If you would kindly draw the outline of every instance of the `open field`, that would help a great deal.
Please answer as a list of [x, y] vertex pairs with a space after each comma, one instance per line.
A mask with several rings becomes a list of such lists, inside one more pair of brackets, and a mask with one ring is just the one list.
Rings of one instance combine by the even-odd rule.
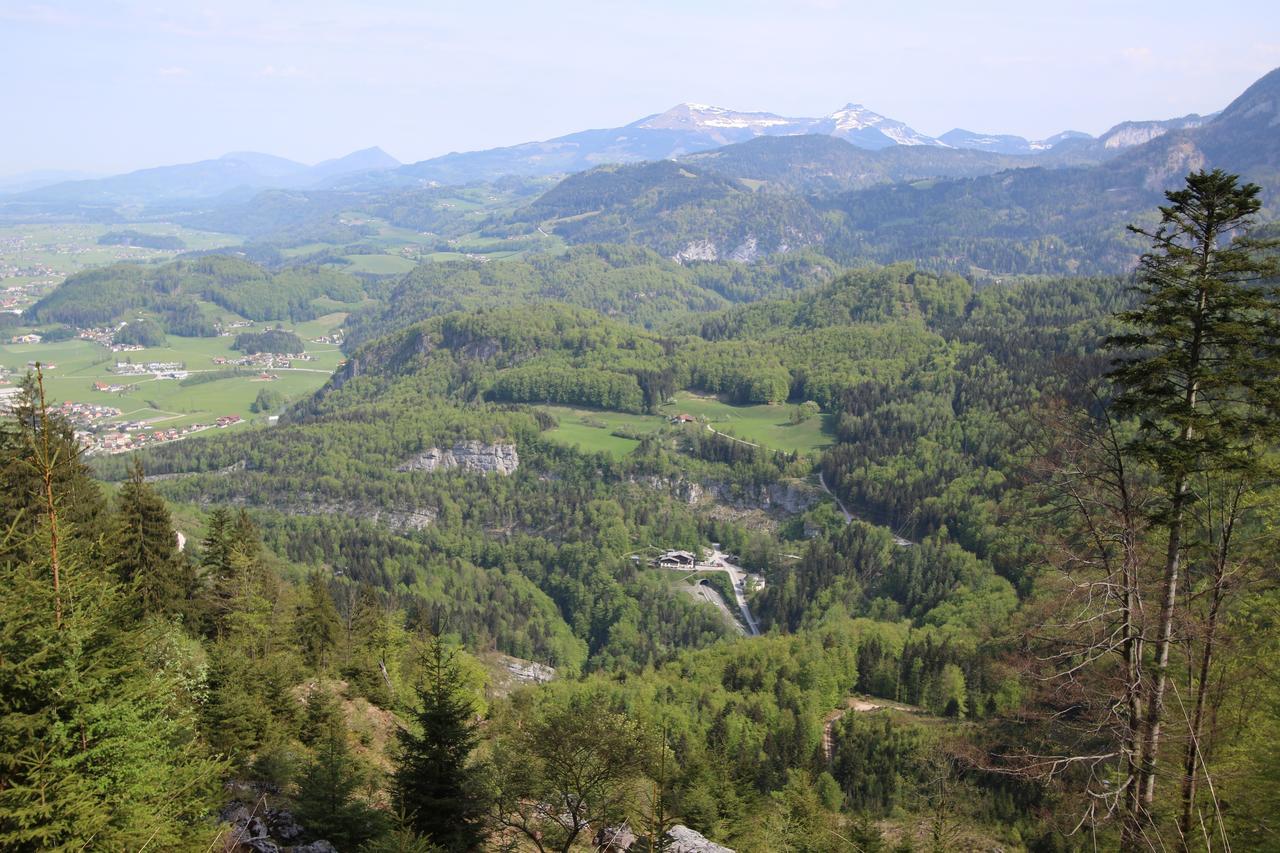
[[679, 413], [689, 414], [719, 430], [771, 449], [805, 454], [819, 451], [833, 442], [829, 416], [818, 416], [800, 424], [790, 424], [791, 405], [732, 405], [713, 398], [679, 391], [674, 402], [661, 407], [659, 415], [642, 415], [560, 406], [541, 406], [545, 410], [557, 415], [559, 426], [545, 434], [557, 441], [590, 452], [605, 452], [621, 459], [638, 445], [638, 440], [612, 435], [616, 429], [639, 435], [654, 432], [668, 423], [668, 418]]
[[[257, 380], [258, 370], [244, 367], [245, 374], [187, 386], [175, 379], [157, 379], [151, 376], [121, 376], [108, 370], [118, 361], [147, 362], [181, 362], [194, 377], [199, 372], [226, 369], [211, 363], [215, 356], [233, 358], [242, 355], [231, 349], [234, 337], [190, 338], [169, 335], [167, 345], [133, 352], [112, 353], [99, 344], [78, 340], [53, 343], [0, 345], [0, 365], [8, 369], [15, 381], [24, 374], [30, 361], [52, 366], [44, 370], [46, 390], [54, 402], [72, 401], [109, 406], [120, 409], [124, 420], [155, 419], [172, 428], [199, 422], [208, 423], [220, 416], [235, 414], [247, 419], [253, 417], [248, 408], [263, 387], [279, 392], [290, 401], [319, 389], [343, 357], [337, 346], [308, 343], [307, 353], [314, 357], [313, 361], [295, 362], [296, 367], [269, 369], [278, 379], [270, 381]], [[296, 327], [304, 341], [327, 333], [345, 320], [345, 314], [334, 314]], [[128, 386], [126, 391], [113, 393], [93, 390], [94, 381]]]
[[415, 261], [399, 255], [387, 254], [354, 254], [343, 256], [352, 263], [345, 268], [350, 272], [367, 273], [379, 275], [397, 275], [405, 273], [413, 269], [416, 265]]
[[713, 397], [695, 395], [687, 391], [676, 394], [676, 402], [660, 408], [666, 416], [684, 413], [705, 421], [718, 430], [771, 449], [805, 454], [821, 450], [834, 441], [829, 416], [820, 415], [800, 424], [791, 424], [789, 420], [793, 407], [788, 405], [732, 405]]
[[642, 434], [654, 432], [666, 424], [666, 418], [655, 415], [642, 415], [560, 406], [540, 406], [545, 410], [555, 415], [560, 422], [558, 427], [545, 433], [549, 438], [569, 446], [576, 446], [586, 452], [604, 452], [620, 459], [632, 451], [640, 442], [634, 439], [611, 435], [614, 430], [623, 429], [631, 433]]
[[[79, 223], [59, 223], [55, 224], [25, 224], [0, 226], [0, 280], [5, 280], [3, 270], [8, 266], [26, 267], [46, 266], [59, 278], [89, 268], [118, 262], [162, 259], [176, 255], [178, 251], [111, 245], [97, 245], [97, 239], [107, 232], [126, 230], [179, 237], [186, 245], [185, 252], [238, 244], [241, 239], [232, 235], [194, 230], [170, 223], [133, 223], [112, 225]], [[8, 280], [9, 285], [21, 282]]]

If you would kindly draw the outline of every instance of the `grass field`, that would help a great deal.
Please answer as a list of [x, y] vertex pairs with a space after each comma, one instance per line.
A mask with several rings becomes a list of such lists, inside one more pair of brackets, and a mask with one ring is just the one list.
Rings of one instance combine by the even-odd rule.
[[[85, 269], [128, 260], [150, 260], [166, 258], [179, 254], [174, 250], [160, 250], [123, 246], [103, 246], [97, 244], [98, 238], [110, 231], [127, 229], [150, 234], [160, 234], [179, 237], [186, 245], [185, 251], [202, 250], [238, 244], [241, 238], [226, 234], [198, 231], [169, 223], [131, 223], [120, 225], [62, 223], [58, 224], [25, 224], [0, 227], [0, 270], [10, 264], [20, 267], [40, 265], [50, 267], [59, 278]], [[22, 283], [22, 279], [10, 279], [8, 285]]]
[[[343, 357], [337, 346], [308, 343], [307, 352], [315, 358], [289, 369], [275, 368], [269, 371], [280, 378], [270, 383], [256, 380], [257, 371], [248, 371], [246, 375], [186, 386], [176, 380], [147, 377], [122, 377], [108, 371], [117, 360], [181, 362], [193, 373], [221, 369], [212, 363], [214, 356], [237, 357], [241, 354], [231, 350], [234, 337], [190, 338], [169, 335], [167, 345], [128, 353], [113, 353], [98, 344], [77, 340], [42, 344], [0, 345], [0, 364], [9, 370], [15, 379], [21, 377], [30, 361], [54, 366], [45, 370], [45, 387], [53, 402], [72, 401], [111, 406], [122, 410], [122, 417], [130, 420], [159, 419], [167, 426], [179, 427], [196, 422], [207, 423], [222, 415], [236, 414], [247, 419], [253, 417], [248, 408], [263, 387], [280, 392], [287, 400], [295, 400], [320, 388]], [[336, 313], [295, 327], [304, 340], [325, 334], [340, 325], [347, 315]], [[111, 393], [92, 390], [94, 381], [137, 386], [126, 392]]]
[[831, 416], [820, 415], [800, 424], [791, 424], [789, 420], [793, 407], [786, 405], [734, 405], [723, 402], [716, 398], [681, 392], [676, 395], [676, 402], [662, 407], [661, 411], [668, 416], [680, 413], [688, 414], [705, 421], [718, 430], [766, 447], [787, 452], [809, 453], [823, 449], [833, 442]]
[[560, 422], [557, 428], [546, 433], [553, 440], [591, 452], [606, 452], [617, 458], [623, 458], [639, 444], [638, 440], [612, 435], [619, 428], [636, 435], [655, 432], [667, 423], [669, 417], [679, 413], [689, 414], [719, 430], [770, 449], [805, 454], [821, 450], [832, 443], [830, 416], [818, 416], [799, 424], [790, 424], [791, 405], [731, 405], [715, 398], [679, 392], [674, 403], [662, 406], [658, 415], [639, 415], [560, 406], [541, 407], [556, 415]]
[[612, 435], [613, 430], [624, 429], [629, 432], [640, 434], [654, 432], [666, 424], [665, 418], [657, 415], [640, 415], [558, 406], [542, 406], [544, 410], [551, 412], [559, 419], [559, 426], [547, 432], [547, 436], [565, 445], [578, 447], [585, 452], [606, 452], [618, 459], [624, 457], [639, 444], [638, 440]]
[[348, 271], [381, 275], [397, 275], [405, 273], [413, 269], [416, 265], [415, 261], [399, 255], [385, 254], [359, 254], [343, 256], [352, 263], [346, 268]]

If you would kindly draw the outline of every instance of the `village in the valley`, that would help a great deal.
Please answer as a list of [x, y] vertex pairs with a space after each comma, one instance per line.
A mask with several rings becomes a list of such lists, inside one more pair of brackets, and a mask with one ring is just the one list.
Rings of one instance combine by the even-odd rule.
[[[111, 378], [90, 380], [85, 389], [96, 394], [124, 395], [139, 391], [140, 383], [158, 381], [184, 382], [199, 374], [242, 373], [249, 382], [273, 382], [279, 379], [278, 370], [300, 369], [300, 365], [315, 360], [310, 353], [257, 353], [217, 355], [209, 356], [209, 367], [194, 367], [183, 361], [134, 361], [132, 353], [146, 351], [143, 345], [117, 342], [117, 334], [128, 324], [121, 323], [111, 326], [76, 329], [76, 339], [98, 345], [120, 357], [102, 368]], [[181, 415], [150, 412], [136, 419], [116, 406], [77, 400], [63, 400], [54, 407], [71, 425], [86, 455], [120, 453], [158, 444], [180, 440], [196, 433], [235, 426], [247, 422], [241, 414], [230, 413], [217, 416], [209, 422], [185, 423], [179, 426], [167, 426], [164, 422], [179, 419]], [[0, 366], [0, 412], [9, 410], [20, 393], [18, 372]], [[45, 337], [33, 331], [9, 336], [8, 343], [18, 345], [41, 344]], [[219, 328], [219, 337], [227, 337], [254, 325], [245, 321], [238, 321]], [[342, 342], [341, 332], [336, 330], [311, 342], [338, 347]], [[45, 361], [40, 363], [41, 370], [47, 375], [58, 371], [57, 363]], [[26, 363], [26, 370], [35, 370], [38, 360], [32, 359]]]

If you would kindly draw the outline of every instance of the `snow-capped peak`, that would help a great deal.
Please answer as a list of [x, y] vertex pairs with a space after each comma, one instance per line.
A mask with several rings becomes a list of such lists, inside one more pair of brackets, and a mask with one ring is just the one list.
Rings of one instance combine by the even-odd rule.
[[796, 123], [796, 120], [765, 112], [741, 112], [717, 106], [697, 103], [681, 103], [664, 112], [636, 122], [635, 127], [659, 129], [699, 130], [704, 129], [753, 131], [757, 133], [768, 133], [777, 128], [786, 128]]
[[640, 120], [629, 127], [640, 129], [691, 132], [707, 137], [718, 145], [744, 141], [762, 135], [827, 134], [844, 139], [859, 147], [874, 149], [898, 145], [918, 146], [927, 145], [950, 147], [947, 143], [920, 133], [903, 123], [886, 117], [856, 103], [852, 103], [822, 118], [787, 117], [765, 112], [743, 112], [701, 103], [687, 102], [676, 105], [664, 112]]
[[906, 145], [930, 145], [949, 147], [946, 143], [918, 132], [903, 123], [886, 117], [873, 111], [858, 103], [850, 103], [829, 115], [817, 124], [823, 131], [867, 147], [884, 147], [891, 144]]

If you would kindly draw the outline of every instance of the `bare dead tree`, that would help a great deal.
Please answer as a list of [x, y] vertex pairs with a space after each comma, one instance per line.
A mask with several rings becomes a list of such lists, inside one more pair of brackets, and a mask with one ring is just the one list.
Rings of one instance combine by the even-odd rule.
[[1085, 410], [1059, 403], [1043, 416], [1041, 445], [1037, 450], [1032, 472], [1042, 485], [1032, 520], [1049, 571], [1042, 577], [1040, 598], [1032, 604], [1025, 642], [1037, 691], [1038, 724], [1047, 729], [1045, 750], [997, 756], [1001, 769], [1043, 782], [1066, 785], [1083, 791], [1083, 805], [1071, 831], [1093, 831], [1106, 822], [1118, 822], [1125, 849], [1149, 847], [1140, 783], [1143, 764], [1145, 685], [1144, 650], [1150, 622], [1145, 605], [1152, 553], [1149, 505], [1154, 497], [1125, 452], [1126, 437], [1103, 403], [1103, 390], [1095, 384], [1087, 388]]

